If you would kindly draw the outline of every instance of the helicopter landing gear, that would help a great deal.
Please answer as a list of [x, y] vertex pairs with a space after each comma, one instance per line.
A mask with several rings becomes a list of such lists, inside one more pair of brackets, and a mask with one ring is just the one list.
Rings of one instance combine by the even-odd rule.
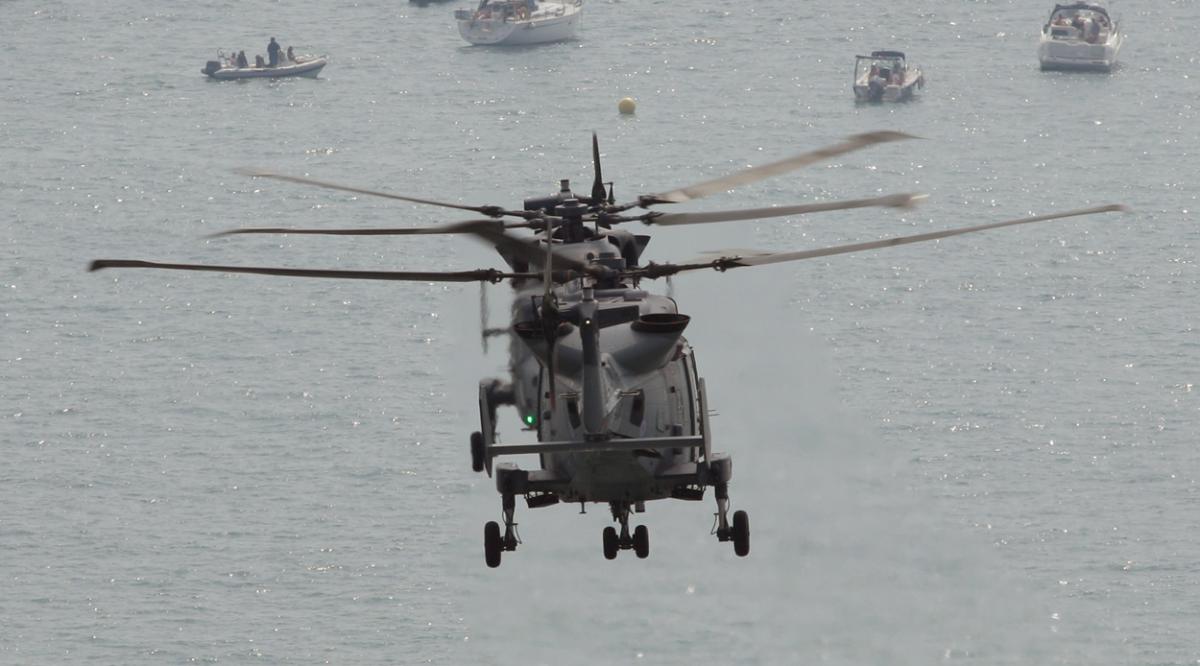
[[481, 473], [484, 469], [485, 445], [482, 433], [477, 431], [471, 433], [470, 440], [470, 451], [473, 471]]
[[489, 568], [499, 567], [501, 560], [502, 551], [515, 551], [520, 542], [516, 529], [517, 525], [514, 521], [515, 505], [515, 496], [511, 494], [503, 494], [503, 507], [505, 526], [503, 536], [501, 533], [499, 524], [494, 521], [490, 521], [485, 524], [484, 539], [485, 560]]
[[749, 552], [749, 524], [748, 515], [745, 511], [739, 510], [734, 513], [732, 525], [732, 538], [734, 542], [734, 547], [736, 555], [740, 557], [745, 557]]
[[728, 518], [728, 486], [724, 483], [719, 483], [714, 486], [718, 510], [714, 532], [720, 542], [734, 541], [734, 549], [737, 556], [744, 557], [749, 554], [749, 521], [747, 512], [741, 510], [734, 512], [731, 524]]
[[634, 531], [632, 542], [633, 549], [637, 557], [641, 559], [648, 557], [649, 551], [649, 545], [648, 528], [644, 525], [638, 525]]
[[603, 550], [605, 558], [609, 560], [615, 559], [618, 553], [619, 547], [619, 539], [616, 531], [612, 526], [604, 527], [603, 534]]
[[495, 568], [500, 565], [502, 547], [499, 526], [495, 521], [490, 521], [485, 524], [484, 535], [484, 540], [485, 560], [488, 567]]
[[633, 550], [638, 558], [645, 559], [649, 554], [649, 541], [648, 528], [643, 525], [636, 526], [631, 536], [628, 523], [631, 506], [626, 503], [614, 503], [610, 504], [614, 520], [620, 521], [620, 532], [611, 526], [605, 528], [603, 532], [603, 550], [605, 558], [611, 560], [616, 558], [619, 550]]

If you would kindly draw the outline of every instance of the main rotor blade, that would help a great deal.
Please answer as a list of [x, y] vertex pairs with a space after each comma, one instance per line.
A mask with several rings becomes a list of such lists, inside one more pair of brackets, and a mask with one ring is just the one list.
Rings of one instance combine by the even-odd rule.
[[652, 212], [643, 217], [643, 223], [650, 225], [676, 225], [697, 224], [779, 217], [829, 211], [842, 210], [876, 206], [903, 208], [912, 208], [927, 195], [915, 194], [894, 194], [874, 198], [752, 209], [686, 213], [664, 213]]
[[646, 271], [637, 276], [654, 278], [670, 275], [683, 271], [707, 268], [723, 271], [733, 268], [771, 264], [843, 254], [940, 239], [960, 235], [1005, 227], [1105, 212], [1128, 212], [1129, 208], [1123, 205], [1115, 204], [1032, 217], [901, 237], [795, 252], [750, 254], [743, 256], [734, 255], [708, 261], [698, 261], [679, 264], [652, 264], [646, 267]]
[[490, 282], [495, 283], [508, 278], [536, 278], [537, 274], [519, 273], [505, 273], [495, 269], [480, 269], [469, 271], [446, 272], [372, 271], [306, 269], [162, 263], [134, 260], [94, 260], [87, 270], [94, 271], [111, 268], [149, 268], [175, 270], [254, 274], [299, 277], [431, 282]]
[[916, 138], [908, 134], [892, 131], [877, 131], [850, 136], [843, 142], [776, 162], [747, 169], [719, 178], [663, 193], [640, 197], [638, 205], [645, 206], [661, 203], [677, 203], [699, 198], [786, 173], [812, 164], [827, 159], [877, 144], [905, 139]]
[[[244, 234], [299, 234], [361, 236], [382, 236], [460, 234], [475, 232], [453, 225], [431, 227], [391, 228], [341, 229], [314, 229], [275, 227], [234, 229], [211, 234], [209, 238], [221, 237]], [[478, 220], [473, 222], [492, 225], [498, 229], [524, 228], [531, 225], [525, 222], [507, 223], [496, 220]]]
[[243, 173], [252, 177], [266, 178], [342, 191], [422, 204], [475, 212], [492, 217], [513, 216], [525, 218], [531, 217], [531, 213], [527, 211], [510, 211], [497, 206], [470, 206], [420, 198], [399, 195], [339, 184], [308, 178], [261, 171], [244, 170]]

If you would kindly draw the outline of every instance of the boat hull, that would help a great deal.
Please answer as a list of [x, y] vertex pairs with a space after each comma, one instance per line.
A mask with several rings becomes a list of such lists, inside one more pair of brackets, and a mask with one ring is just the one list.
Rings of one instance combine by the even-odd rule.
[[255, 67], [233, 68], [226, 67], [212, 71], [202, 71], [212, 78], [219, 80], [232, 80], [237, 79], [260, 78], [305, 77], [315, 78], [327, 63], [327, 59], [323, 56], [302, 62], [272, 67]]
[[865, 77], [858, 80], [853, 87], [856, 102], [901, 102], [908, 101], [914, 98], [916, 91], [924, 85], [923, 73], [910, 70], [903, 83], [899, 84], [888, 84], [874, 88], [867, 81]]
[[547, 43], [568, 40], [575, 36], [581, 18], [581, 6], [573, 4], [561, 4], [561, 14], [553, 11], [537, 12], [529, 18], [521, 20], [492, 18], [483, 19], [469, 18], [457, 18], [459, 33], [467, 42], [477, 45], [521, 45]]
[[1110, 71], [1116, 66], [1119, 52], [1123, 40], [1119, 34], [1102, 44], [1093, 44], [1082, 41], [1068, 42], [1044, 38], [1039, 45], [1039, 62], [1042, 70], [1065, 70]]

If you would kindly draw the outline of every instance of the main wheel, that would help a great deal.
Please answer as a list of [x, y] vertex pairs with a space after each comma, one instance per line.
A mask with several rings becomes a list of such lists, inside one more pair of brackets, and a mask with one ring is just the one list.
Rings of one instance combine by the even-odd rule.
[[618, 536], [616, 530], [610, 526], [603, 529], [603, 550], [605, 558], [609, 560], [613, 560], [617, 557], [618, 549]]
[[470, 448], [473, 472], [481, 472], [484, 468], [484, 442], [482, 433], [477, 431], [471, 433], [470, 440]]
[[638, 525], [635, 529], [633, 536], [633, 548], [638, 558], [646, 558], [649, 553], [649, 545], [648, 528], [644, 525]]
[[749, 554], [750, 548], [750, 540], [748, 514], [744, 511], [736, 511], [733, 516], [732, 527], [732, 534], [736, 556], [743, 557]]
[[495, 568], [499, 566], [501, 562], [501, 552], [502, 548], [500, 530], [499, 524], [494, 521], [490, 521], [485, 524], [484, 537], [485, 559], [488, 567]]

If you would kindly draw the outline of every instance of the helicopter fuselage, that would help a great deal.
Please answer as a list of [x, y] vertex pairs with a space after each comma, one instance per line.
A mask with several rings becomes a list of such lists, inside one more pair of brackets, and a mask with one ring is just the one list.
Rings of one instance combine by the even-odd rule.
[[[550, 349], [535, 327], [516, 326], [512, 347], [514, 401], [525, 425], [535, 426], [539, 442], [590, 442], [700, 436], [699, 381], [693, 351], [681, 334], [689, 318], [678, 313], [674, 300], [626, 286], [593, 291], [602, 325], [598, 335], [599, 396], [593, 397], [601, 407], [599, 427], [590, 432], [584, 417], [585, 395], [583, 331], [577, 326], [570, 326]], [[678, 482], [669, 471], [697, 461], [697, 448], [680, 446], [668, 448], [548, 452], [541, 453], [542, 489], [570, 502], [637, 502], [670, 497]], [[541, 296], [535, 292], [514, 301], [514, 322], [526, 322], [534, 320]], [[581, 289], [559, 288], [560, 307], [573, 308], [582, 298]], [[551, 365], [556, 379], [550, 382]], [[549, 353], [557, 357], [551, 364]]]

